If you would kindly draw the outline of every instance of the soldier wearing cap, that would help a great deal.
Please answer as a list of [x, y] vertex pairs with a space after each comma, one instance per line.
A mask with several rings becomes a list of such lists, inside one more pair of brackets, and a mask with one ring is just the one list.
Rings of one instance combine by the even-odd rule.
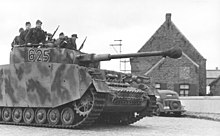
[[76, 50], [77, 49], [76, 42], [77, 37], [78, 39], [77, 34], [73, 34], [72, 33], [71, 38], [68, 39], [68, 43], [66, 47], [68, 49]]
[[26, 29], [22, 32], [20, 34], [20, 38], [21, 42], [20, 40], [20, 45], [26, 44], [25, 43], [25, 38], [28, 32], [31, 28], [31, 23], [30, 22], [26, 22], [25, 25]]
[[67, 43], [66, 38], [63, 32], [62, 31], [59, 35], [59, 38], [55, 41], [55, 45], [58, 47], [63, 48], [65, 47]]
[[[11, 44], [12, 47], [14, 47], [14, 45], [21, 45], [21, 39], [19, 34], [18, 36], [16, 36]], [[23, 28], [20, 28], [19, 31], [20, 35], [24, 30]]]
[[32, 44], [41, 44], [45, 42], [46, 38], [46, 32], [44, 32], [41, 28], [42, 24], [43, 23], [39, 20], [36, 21], [36, 26], [35, 28], [31, 28], [29, 32], [27, 34], [25, 38], [25, 42], [29, 44], [27, 45]]

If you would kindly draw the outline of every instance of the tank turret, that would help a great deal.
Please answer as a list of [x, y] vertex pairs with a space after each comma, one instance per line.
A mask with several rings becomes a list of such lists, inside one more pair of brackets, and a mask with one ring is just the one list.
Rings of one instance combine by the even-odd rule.
[[112, 59], [128, 58], [135, 57], [143, 57], [158, 56], [174, 58], [175, 59], [181, 57], [182, 53], [182, 51], [179, 47], [175, 47], [165, 51], [161, 51], [141, 52], [137, 53], [119, 54], [89, 54], [81, 52], [77, 50], [71, 50], [63, 48], [49, 47], [41, 47], [36, 46], [32, 47], [18, 47], [14, 48], [11, 52], [10, 59], [10, 63], [12, 64], [16, 63], [29, 62], [44, 62], [70, 64], [75, 64], [86, 67], [90, 67], [99, 68], [99, 62], [102, 61], [108, 61]]
[[127, 58], [136, 57], [142, 57], [159, 56], [168, 57], [176, 59], [180, 57], [181, 57], [182, 53], [182, 50], [180, 48], [176, 47], [170, 49], [165, 51], [160, 51], [144, 52], [135, 53], [123, 54], [112, 54], [114, 55], [110, 54], [80, 54], [76, 56], [76, 60], [77, 59], [81, 62], [92, 62], [103, 61], [107, 61], [113, 59]]

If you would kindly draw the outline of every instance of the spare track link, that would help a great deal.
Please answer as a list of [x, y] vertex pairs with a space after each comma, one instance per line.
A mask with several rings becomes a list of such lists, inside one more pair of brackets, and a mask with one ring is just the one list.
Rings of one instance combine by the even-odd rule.
[[[60, 124], [56, 125], [52, 125], [48, 124], [48, 121], [46, 122], [47, 124], [38, 124], [34, 122], [30, 124], [27, 124], [23, 122], [23, 118], [21, 123], [16, 123], [11, 120], [12, 121], [6, 122], [2, 121], [2, 117], [0, 123], [1, 124], [13, 125], [28, 126], [41, 127], [58, 128], [72, 129], [75, 128], [75, 129], [84, 128], [88, 126], [89, 126], [94, 123], [96, 119], [98, 119], [100, 115], [103, 110], [103, 109], [105, 102], [105, 95], [103, 94], [98, 93], [94, 91], [91, 92], [94, 94], [95, 101], [94, 102], [93, 108], [87, 116], [81, 121], [73, 125], [64, 125]], [[12, 111], [13, 109], [14, 108], [18, 108], [16, 107], [10, 107]], [[39, 108], [33, 107], [34, 110], [36, 110]], [[62, 108], [66, 108], [66, 105], [65, 107]], [[24, 106], [23, 109], [25, 108]], [[2, 111], [3, 107], [1, 110]], [[49, 111], [49, 108], [48, 109]]]

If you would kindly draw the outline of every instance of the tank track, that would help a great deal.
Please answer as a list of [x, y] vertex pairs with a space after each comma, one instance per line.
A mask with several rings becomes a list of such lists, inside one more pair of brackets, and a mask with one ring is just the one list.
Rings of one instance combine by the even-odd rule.
[[[85, 128], [89, 126], [94, 123], [102, 124], [103, 123], [107, 124], [122, 125], [127, 125], [132, 124], [147, 116], [151, 116], [152, 114], [153, 109], [156, 104], [156, 100], [154, 96], [149, 96], [150, 98], [148, 104], [144, 110], [137, 112], [125, 112], [117, 113], [103, 112], [103, 109], [105, 105], [106, 98], [106, 94], [102, 93], [97, 93], [93, 87], [90, 87], [85, 94], [89, 92], [91, 92], [94, 101], [91, 109], [87, 115], [82, 117], [76, 110], [75, 106], [77, 102], [79, 102], [84, 96], [79, 100], [57, 107], [59, 111], [60, 114], [62, 110], [66, 108], [71, 108], [74, 112], [74, 114], [77, 114], [77, 121], [69, 125], [63, 125], [59, 118], [59, 124], [53, 125], [49, 124], [48, 119], [48, 117], [45, 123], [41, 124], [37, 123], [35, 119], [32, 123], [28, 124], [24, 122], [24, 117], [21, 121], [21, 122], [17, 123], [12, 120], [12, 115], [9, 121], [3, 121], [3, 112], [2, 112], [4, 108], [8, 108], [12, 110], [16, 108], [21, 108], [22, 110], [22, 115], [26, 109], [31, 107], [26, 107], [0, 107], [0, 124], [15, 125], [28, 126], [41, 127], [58, 128], [73, 129]], [[36, 116], [36, 111], [40, 109], [45, 109], [48, 115], [48, 112], [53, 108], [41, 107], [32, 107], [31, 109], [35, 110], [34, 111], [34, 115]], [[87, 100], [88, 96], [86, 99]], [[22, 117], [24, 116], [23, 114]]]
[[[73, 128], [77, 129], [80, 128], [84, 128], [88, 126], [89, 126], [95, 122], [95, 120], [99, 118], [104, 106], [105, 102], [105, 95], [100, 93], [97, 93], [93, 88], [89, 90], [92, 92], [92, 93], [94, 97], [94, 103], [91, 110], [88, 115], [84, 117], [78, 122], [74, 124], [75, 123], [68, 125], [63, 125], [60, 120], [58, 125], [52, 125], [48, 123], [48, 118], [47, 121], [46, 120], [45, 124], [39, 124], [34, 121], [30, 124], [25, 123], [23, 118], [20, 123], [17, 123], [12, 120], [12, 118], [11, 117], [10, 121], [6, 122], [2, 120], [2, 116], [0, 118], [1, 118], [0, 124], [15, 125], [28, 126], [41, 127], [58, 128], [67, 128], [71, 129]], [[60, 114], [63, 108], [64, 109], [67, 107], [74, 109], [73, 102], [62, 106], [58, 107]], [[13, 110], [14, 109], [19, 107], [5, 107], [6, 108], [10, 108], [12, 112]], [[23, 107], [22, 110], [22, 114], [23, 114], [26, 107]], [[37, 107], [33, 108], [31, 108], [35, 111], [41, 108], [35, 108]], [[50, 108], [43, 108], [48, 112]], [[1, 107], [1, 116], [2, 114], [3, 107]], [[74, 112], [76, 113], [75, 110]], [[30, 108], [29, 106], [28, 108]], [[34, 113], [35, 115], [35, 112]]]
[[153, 111], [156, 107], [156, 97], [154, 96], [150, 96], [149, 95], [150, 99], [148, 102], [148, 106], [147, 104], [146, 108], [141, 111], [137, 112], [130, 112], [114, 113], [105, 113], [101, 114], [101, 116], [97, 121], [98, 125], [99, 123], [103, 124], [120, 125], [127, 125], [132, 124], [142, 119], [147, 116], [153, 116]]

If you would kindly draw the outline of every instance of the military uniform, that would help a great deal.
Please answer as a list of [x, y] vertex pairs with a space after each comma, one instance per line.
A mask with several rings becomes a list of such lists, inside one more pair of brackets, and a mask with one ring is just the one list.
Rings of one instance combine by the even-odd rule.
[[25, 38], [27, 34], [30, 29], [26, 29], [26, 30], [20, 33], [20, 43], [21, 45], [25, 44]]
[[40, 43], [44, 43], [46, 39], [46, 33], [40, 28], [34, 27], [36, 28], [31, 28], [28, 32], [25, 38], [25, 42], [28, 43], [36, 44]]
[[77, 48], [76, 42], [76, 38], [78, 38], [77, 35], [78, 34], [72, 34], [71, 38], [68, 38], [68, 40], [67, 44], [65, 48], [73, 50], [76, 50]]
[[74, 40], [70, 38], [68, 38], [68, 41], [66, 46], [65, 47], [65, 48], [73, 50], [76, 50], [76, 45], [75, 40]]
[[64, 48], [67, 46], [67, 42], [66, 38], [58, 38], [55, 42], [55, 44], [57, 47]]
[[[12, 47], [14, 47], [14, 45], [21, 45], [21, 38], [19, 34], [18, 36], [16, 36], [11, 44]], [[23, 31], [24, 33], [24, 29], [22, 28], [20, 28], [19, 31], [20, 35]]]
[[20, 40], [21, 42], [20, 37], [21, 36], [16, 36], [11, 44], [12, 47], [14, 47], [14, 45], [20, 45]]

